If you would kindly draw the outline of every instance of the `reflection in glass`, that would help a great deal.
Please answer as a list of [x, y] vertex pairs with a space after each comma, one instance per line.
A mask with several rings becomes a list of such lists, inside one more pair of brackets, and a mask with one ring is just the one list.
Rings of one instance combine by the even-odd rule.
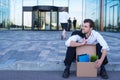
[[[58, 11], [57, 13], [57, 7], [55, 12], [53, 7], [49, 8], [49, 6], [38, 6], [40, 8], [38, 8], [33, 11], [32, 19], [33, 21], [32, 22], [33, 26], [33, 30], [57, 30], [58, 28], [57, 29], [58, 22], [57, 18], [58, 20], [58, 13], [57, 15]], [[47, 9], [51, 9], [49, 10], [44, 10], [38, 9], [41, 8], [42, 8], [45, 7]]]
[[108, 0], [106, 1], [105, 2], [105, 7], [104, 5], [105, 9], [105, 15], [104, 13], [105, 17], [105, 24], [104, 22], [105, 26], [105, 30], [108, 31], [120, 31], [119, 23], [120, 19], [120, 15], [119, 17], [120, 13], [119, 15], [120, 9], [120, 5], [119, 7], [120, 3], [119, 0]]
[[38, 25], [39, 21], [38, 23], [39, 19], [38, 21], [39, 16], [38, 18], [39, 14], [37, 13], [40, 11], [37, 10], [33, 12], [33, 16], [34, 14], [33, 18], [34, 22], [33, 20], [33, 26], [35, 30], [38, 29], [39, 29], [39, 23]]
[[52, 30], [56, 30], [57, 28], [57, 12], [52, 12], [52, 16], [51, 27]]
[[118, 28], [117, 24], [118, 22], [118, 18], [117, 20], [118, 14], [118, 5], [114, 6], [114, 16], [113, 14], [114, 18], [114, 22], [113, 25], [114, 23], [114, 28]]
[[45, 28], [43, 29], [50, 30], [50, 12], [46, 12], [46, 15], [45, 22], [46, 20], [45, 24]]
[[110, 21], [109, 24], [110, 28], [112, 28], [114, 19], [113, 18], [113, 7], [110, 7], [110, 9], [109, 13], [110, 11], [109, 16], [110, 20], [109, 18]]
[[0, 0], [0, 29], [8, 29], [9, 27], [9, 15], [10, 11], [9, 6], [9, 0]]
[[92, 19], [95, 23], [95, 25], [94, 29], [99, 30], [99, 22], [100, 18], [99, 17], [100, 13], [99, 15], [100, 11], [99, 13], [100, 7], [99, 8], [100, 4], [100, 1], [98, 0], [85, 0], [83, 5], [84, 5], [83, 9], [84, 7], [83, 11], [84, 13], [83, 14], [85, 17], [86, 18]]

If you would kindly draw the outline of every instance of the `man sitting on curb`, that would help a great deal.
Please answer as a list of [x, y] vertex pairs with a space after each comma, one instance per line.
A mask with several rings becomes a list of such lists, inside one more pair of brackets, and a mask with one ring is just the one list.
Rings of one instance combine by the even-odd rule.
[[77, 31], [73, 32], [71, 37], [66, 41], [65, 45], [68, 47], [66, 52], [66, 56], [64, 61], [65, 65], [65, 67], [62, 77], [64, 78], [68, 78], [70, 74], [70, 67], [72, 62], [76, 56], [76, 47], [85, 45], [86, 44], [96, 44], [96, 52], [98, 56], [99, 59], [95, 62], [97, 63], [96, 66], [98, 68], [100, 68], [100, 76], [104, 79], [108, 79], [108, 76], [106, 71], [105, 66], [108, 62], [107, 58], [106, 54], [107, 56], [107, 52], [109, 49], [109, 47], [104, 39], [99, 33], [94, 30], [93, 31], [94, 23], [91, 19], [85, 19], [81, 29], [81, 31]]

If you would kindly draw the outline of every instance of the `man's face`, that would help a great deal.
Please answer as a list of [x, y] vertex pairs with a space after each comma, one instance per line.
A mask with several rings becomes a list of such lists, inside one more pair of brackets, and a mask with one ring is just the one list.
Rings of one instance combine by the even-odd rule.
[[93, 28], [91, 28], [89, 23], [83, 23], [82, 28], [82, 33], [85, 34], [89, 33], [92, 29]]

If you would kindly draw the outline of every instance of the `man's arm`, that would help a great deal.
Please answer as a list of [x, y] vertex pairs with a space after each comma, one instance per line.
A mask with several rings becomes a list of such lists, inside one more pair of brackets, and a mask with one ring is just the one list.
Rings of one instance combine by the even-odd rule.
[[107, 50], [105, 49], [103, 49], [102, 52], [101, 58], [96, 61], [97, 65], [96, 67], [99, 68], [102, 64], [107, 54]]
[[70, 47], [76, 47], [85, 45], [86, 41], [86, 40], [87, 39], [83, 38], [82, 42], [78, 43], [80, 42], [71, 41], [70, 43]]
[[[82, 38], [77, 35], [74, 35], [70, 37], [65, 43], [66, 46], [69, 47], [76, 47], [84, 45], [86, 42], [85, 38], [82, 39]], [[80, 40], [80, 42], [76, 42], [79, 40]]]
[[102, 52], [101, 58], [96, 61], [97, 63], [97, 67], [100, 67], [102, 64], [107, 54], [107, 52], [109, 49], [109, 47], [107, 43], [102, 36], [103, 35], [100, 35], [99, 33], [95, 33], [97, 34], [97, 38], [98, 44], [99, 42], [102, 47], [101, 53]]

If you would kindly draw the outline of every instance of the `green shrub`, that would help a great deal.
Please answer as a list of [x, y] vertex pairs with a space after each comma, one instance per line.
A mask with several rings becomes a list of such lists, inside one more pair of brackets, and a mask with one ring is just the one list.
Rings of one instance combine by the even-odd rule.
[[90, 58], [91, 63], [92, 62], [95, 62], [98, 58], [98, 56], [96, 55], [92, 55]]

